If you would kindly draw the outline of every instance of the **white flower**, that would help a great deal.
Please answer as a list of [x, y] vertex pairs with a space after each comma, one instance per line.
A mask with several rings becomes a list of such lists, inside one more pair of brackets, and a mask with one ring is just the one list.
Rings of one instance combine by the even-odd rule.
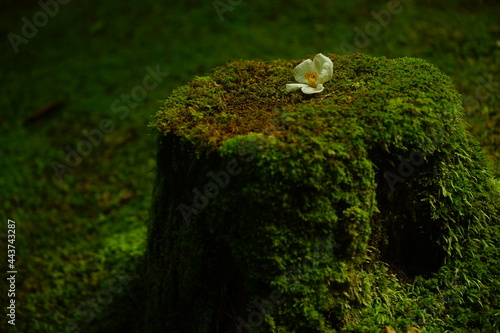
[[333, 75], [333, 63], [329, 58], [320, 53], [315, 56], [313, 60], [307, 59], [295, 67], [294, 74], [295, 80], [300, 83], [286, 84], [286, 88], [287, 92], [295, 91], [300, 88], [303, 93], [309, 94], [318, 93], [324, 90], [323, 84], [331, 79]]

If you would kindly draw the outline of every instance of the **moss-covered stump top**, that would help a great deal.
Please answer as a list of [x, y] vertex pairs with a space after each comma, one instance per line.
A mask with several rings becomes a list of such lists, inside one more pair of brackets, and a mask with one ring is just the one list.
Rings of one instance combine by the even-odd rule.
[[175, 90], [158, 111], [154, 125], [160, 133], [157, 175], [148, 244], [150, 290], [148, 331], [191, 332], [375, 332], [391, 325], [399, 332], [416, 325], [424, 332], [457, 331], [473, 327], [487, 331], [499, 326], [500, 297], [499, 250], [499, 186], [489, 170], [481, 150], [465, 129], [460, 98], [449, 78], [425, 60], [410, 58], [393, 59], [325, 54], [333, 61], [333, 77], [321, 93], [308, 95], [300, 91], [286, 92], [286, 84], [295, 82], [293, 70], [301, 61], [242, 61], [230, 63]]
[[[361, 130], [366, 139], [385, 148], [392, 146], [400, 148], [419, 142], [428, 144], [431, 150], [434, 144], [433, 134], [441, 136], [453, 130], [461, 109], [461, 101], [449, 78], [426, 61], [414, 58], [388, 59], [363, 56], [344, 56], [328, 54], [334, 65], [333, 78], [325, 84], [325, 89], [321, 94], [307, 95], [299, 91], [287, 93], [285, 89], [286, 84], [295, 82], [292, 69], [301, 61], [249, 61], [233, 62], [223, 67], [217, 68], [208, 76], [198, 77], [174, 91], [157, 113], [155, 125], [162, 134], [170, 133], [187, 138], [202, 149], [218, 149], [228, 140], [240, 135], [252, 133], [263, 133], [285, 141], [294, 129], [313, 131], [317, 137], [321, 135], [321, 127], [329, 128], [340, 137], [352, 137], [352, 127], [344, 128], [349, 123]], [[323, 118], [323, 126], [313, 119]]]

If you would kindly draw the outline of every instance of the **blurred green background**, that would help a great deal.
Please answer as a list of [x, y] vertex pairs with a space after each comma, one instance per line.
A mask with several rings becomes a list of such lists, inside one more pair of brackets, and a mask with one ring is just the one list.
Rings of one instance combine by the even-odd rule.
[[[0, 234], [6, 234], [8, 218], [16, 221], [17, 310], [15, 327], [8, 325], [8, 332], [78, 332], [77, 326], [83, 332], [140, 332], [144, 296], [144, 282], [141, 274], [155, 163], [156, 135], [148, 125], [159, 104], [171, 91], [189, 80], [231, 60], [246, 59], [304, 59], [320, 52], [344, 53], [350, 47], [374, 56], [423, 58], [436, 65], [453, 79], [459, 92], [464, 96], [465, 112], [471, 130], [486, 151], [496, 174], [500, 175], [500, 68], [500, 3], [495, 0], [470, 1], [446, 0], [442, 2], [409, 0], [399, 2], [355, 0], [349, 2], [236, 0], [176, 1], [67, 1], [65, 5], [54, 1], [44, 9], [54, 15], [40, 14], [44, 10], [38, 1], [7, 1], [0, 4], [1, 64], [0, 127], [1, 131], [0, 188], [1, 219]], [[54, 170], [54, 161], [66, 165], [66, 146], [77, 149], [92, 149], [78, 165], [67, 169], [59, 180]], [[102, 135], [102, 143], [85, 147], [81, 143], [87, 133], [97, 129], [103, 119], [109, 119], [114, 129]], [[140, 90], [149, 67], [168, 73], [154, 89]], [[108, 287], [118, 273], [129, 277], [123, 290], [110, 293]], [[385, 26], [376, 23], [374, 14], [387, 9], [398, 8]], [[0, 298], [2, 306], [7, 306], [7, 285], [3, 283]], [[144, 93], [138, 102], [126, 102], [126, 95]], [[0, 332], [7, 326], [6, 315], [1, 315]], [[2, 255], [0, 266], [6, 272], [7, 256]], [[31, 30], [23, 26], [34, 21], [40, 26]], [[0, 238], [2, 253], [7, 253], [5, 238]]]

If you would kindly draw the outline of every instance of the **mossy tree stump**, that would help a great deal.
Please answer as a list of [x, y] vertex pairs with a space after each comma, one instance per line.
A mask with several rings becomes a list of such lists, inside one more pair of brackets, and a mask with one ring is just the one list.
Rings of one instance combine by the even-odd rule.
[[[293, 69], [300, 61], [239, 61], [215, 69], [209, 76], [196, 78], [173, 92], [158, 112], [154, 125], [159, 131], [157, 172], [147, 254], [149, 289], [146, 324], [148, 332], [190, 333], [195, 332], [361, 332], [382, 330], [386, 324], [401, 329], [411, 325], [430, 330], [476, 324], [484, 328], [493, 327], [500, 302], [498, 282], [487, 283], [484, 279], [498, 279], [498, 183], [491, 175], [482, 152], [464, 128], [460, 98], [449, 78], [424, 60], [410, 58], [388, 59], [360, 55], [344, 56], [329, 54], [334, 66], [334, 76], [321, 94], [286, 93], [285, 84], [294, 82]], [[463, 290], [472, 280], [474, 284], [469, 295]], [[460, 288], [461, 297], [452, 297]]]

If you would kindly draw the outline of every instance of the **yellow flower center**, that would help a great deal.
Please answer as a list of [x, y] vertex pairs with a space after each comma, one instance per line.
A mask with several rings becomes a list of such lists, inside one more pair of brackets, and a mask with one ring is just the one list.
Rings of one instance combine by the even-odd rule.
[[315, 72], [309, 72], [305, 74], [305, 79], [310, 86], [314, 88], [318, 87], [317, 86], [316, 81], [319, 75]]

